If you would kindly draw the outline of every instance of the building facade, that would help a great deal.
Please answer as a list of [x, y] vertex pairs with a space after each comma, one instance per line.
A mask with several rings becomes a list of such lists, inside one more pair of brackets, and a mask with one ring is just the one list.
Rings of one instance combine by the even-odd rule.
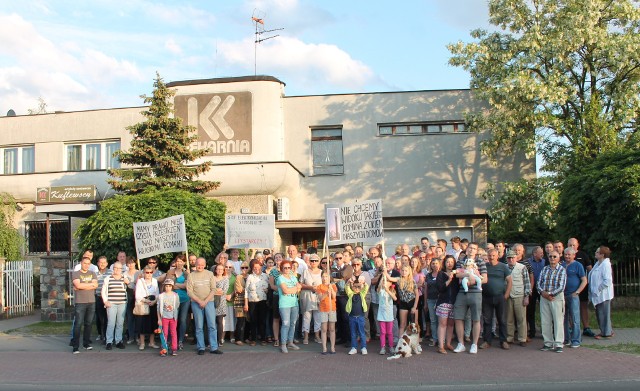
[[[174, 100], [176, 115], [197, 129], [198, 139], [191, 148], [208, 148], [214, 167], [202, 179], [221, 181], [221, 186], [207, 195], [225, 202], [229, 213], [276, 213], [276, 235], [281, 245], [322, 246], [324, 234], [324, 205], [382, 198], [386, 252], [399, 243], [418, 243], [421, 236], [449, 239], [456, 235], [483, 243], [487, 237], [487, 202], [480, 196], [490, 183], [534, 177], [535, 161], [520, 154], [501, 156], [495, 164], [480, 153], [480, 142], [490, 136], [490, 130], [481, 133], [469, 132], [464, 121], [465, 113], [482, 111], [486, 107], [482, 102], [474, 101], [469, 90], [418, 91], [302, 96], [286, 96], [284, 83], [270, 75], [171, 82], [167, 85], [177, 91]], [[144, 120], [141, 107], [133, 107], [0, 118], [0, 187], [14, 196], [19, 203], [16, 224], [27, 237], [27, 252], [33, 255], [43, 253], [42, 236], [48, 225], [52, 231], [51, 251], [77, 251], [70, 235], [80, 221], [96, 209], [98, 201], [114, 194], [107, 183], [106, 169], [120, 164], [110, 156], [116, 150], [128, 147], [132, 138], [126, 127]], [[63, 189], [70, 186], [96, 186], [96, 201], [78, 203], [38, 202], [36, 193], [44, 188]], [[43, 224], [49, 214], [49, 225]]]

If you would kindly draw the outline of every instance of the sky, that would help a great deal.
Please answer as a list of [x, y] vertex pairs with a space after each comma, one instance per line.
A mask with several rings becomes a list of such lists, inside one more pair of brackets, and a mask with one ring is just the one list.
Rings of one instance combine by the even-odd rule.
[[[0, 117], [12, 109], [19, 115], [27, 114], [27, 109], [37, 109], [39, 97], [47, 104], [47, 111], [71, 111], [144, 105], [139, 95], [151, 93], [156, 72], [167, 82], [184, 80], [253, 75], [271, 75], [286, 83], [285, 92], [287, 96], [345, 93], [469, 88], [469, 75], [465, 70], [448, 65], [449, 54], [446, 45], [457, 41], [470, 42], [470, 30], [489, 27], [486, 0], [210, 0], [206, 1], [104, 0], [81, 1], [71, 0], [0, 0]], [[255, 26], [252, 16], [264, 19], [264, 30], [283, 29], [262, 34], [262, 38], [279, 35], [255, 45]]]

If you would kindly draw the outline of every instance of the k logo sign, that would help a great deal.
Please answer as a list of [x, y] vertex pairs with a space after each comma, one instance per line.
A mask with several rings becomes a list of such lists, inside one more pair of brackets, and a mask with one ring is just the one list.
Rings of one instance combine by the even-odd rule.
[[250, 155], [252, 151], [252, 96], [250, 92], [237, 92], [233, 93], [208, 94], [175, 96], [175, 108], [176, 116], [180, 117], [186, 124], [195, 127], [198, 133], [198, 141], [191, 144], [191, 149], [210, 149], [213, 156], [234, 155]]

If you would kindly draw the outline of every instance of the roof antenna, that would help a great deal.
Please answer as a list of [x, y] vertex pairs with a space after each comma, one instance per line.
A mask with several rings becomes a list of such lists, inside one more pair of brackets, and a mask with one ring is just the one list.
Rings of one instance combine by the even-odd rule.
[[251, 19], [255, 26], [254, 54], [254, 76], [257, 76], [257, 46], [264, 41], [280, 36], [278, 34], [271, 36], [262, 37], [262, 34], [268, 33], [281, 30], [284, 30], [284, 28], [280, 28], [268, 30], [265, 30], [264, 19], [265, 13], [262, 11], [256, 8], [253, 12], [252, 18]]

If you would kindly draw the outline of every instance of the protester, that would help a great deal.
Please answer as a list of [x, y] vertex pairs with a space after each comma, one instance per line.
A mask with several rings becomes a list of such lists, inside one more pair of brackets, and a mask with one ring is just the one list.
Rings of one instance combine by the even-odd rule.
[[162, 327], [163, 334], [167, 343], [171, 342], [171, 348], [169, 352], [162, 352], [161, 355], [166, 357], [167, 353], [173, 356], [177, 355], [178, 346], [177, 327], [177, 321], [179, 312], [180, 300], [178, 294], [173, 291], [174, 282], [171, 278], [166, 278], [163, 285], [164, 292], [158, 296], [158, 325]]
[[611, 312], [611, 301], [614, 296], [612, 273], [611, 263], [609, 258], [611, 254], [610, 248], [601, 245], [596, 252], [595, 257], [597, 261], [589, 273], [589, 291], [590, 299], [595, 308], [596, 316], [600, 330], [599, 334], [595, 336], [596, 339], [609, 338], [614, 336], [612, 329], [610, 310]]
[[150, 266], [146, 266], [143, 270], [143, 276], [136, 281], [135, 296], [136, 302], [146, 304], [149, 309], [149, 313], [145, 315], [136, 315], [136, 329], [139, 334], [139, 349], [144, 351], [145, 345], [145, 336], [149, 336], [149, 347], [155, 348], [159, 348], [154, 341], [154, 334], [157, 323], [157, 309], [156, 304], [159, 293], [158, 282], [153, 276], [154, 272], [154, 268]]
[[282, 353], [288, 353], [288, 349], [299, 350], [299, 347], [294, 342], [295, 325], [297, 321], [299, 308], [298, 295], [302, 287], [293, 273], [291, 273], [292, 267], [292, 262], [285, 260], [281, 262], [281, 275], [277, 278], [276, 283], [279, 289], [279, 304], [281, 323], [281, 328], [280, 332], [281, 340], [280, 346]]
[[101, 293], [103, 304], [107, 312], [106, 341], [106, 350], [111, 350], [114, 343], [118, 349], [124, 349], [125, 345], [123, 341], [123, 328], [127, 303], [127, 290], [128, 278], [123, 275], [123, 265], [117, 261], [113, 266], [111, 275], [107, 276], [104, 281]]

